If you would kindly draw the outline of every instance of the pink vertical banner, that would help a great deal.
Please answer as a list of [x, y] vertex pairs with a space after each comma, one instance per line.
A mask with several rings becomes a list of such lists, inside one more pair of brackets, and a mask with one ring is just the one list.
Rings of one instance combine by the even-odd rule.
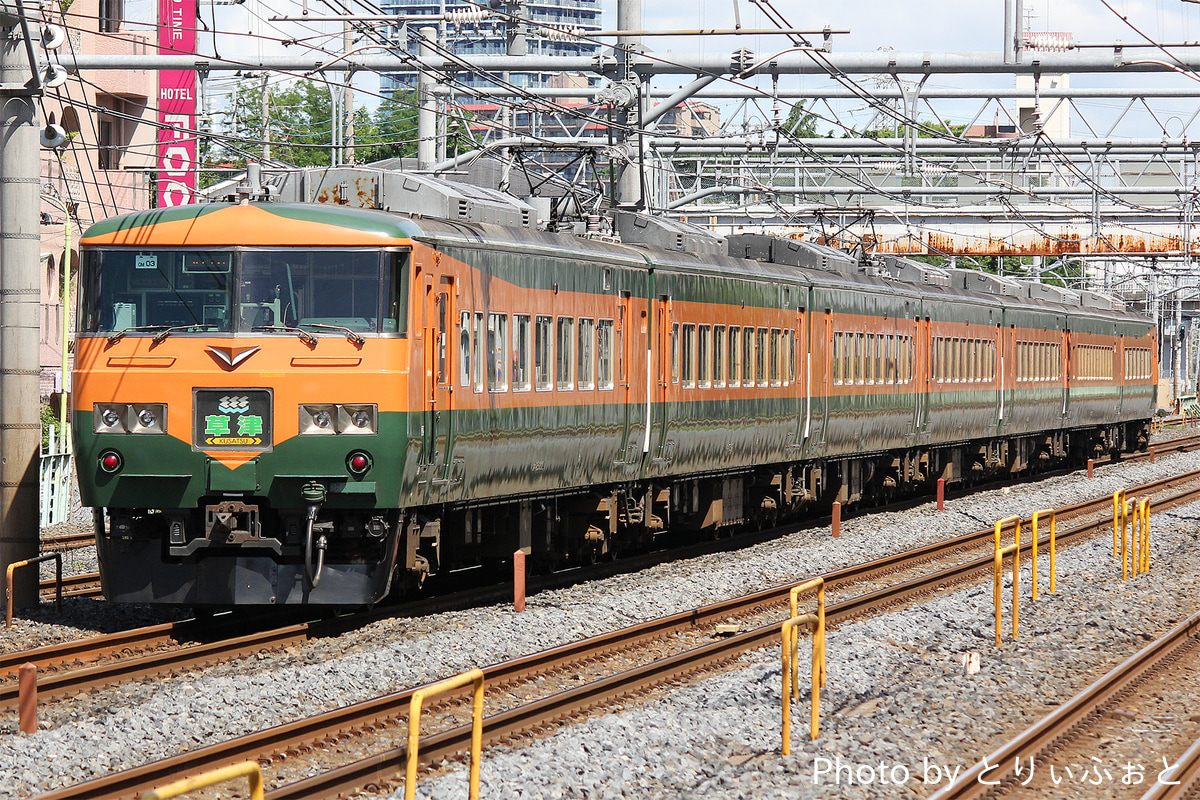
[[[195, 118], [196, 108], [196, 74], [194, 70], [159, 70], [157, 153], [157, 207], [186, 205], [194, 201], [196, 189], [196, 167], [197, 147]], [[196, 0], [159, 0], [159, 24], [158, 47], [161, 54], [194, 54], [196, 41]]]

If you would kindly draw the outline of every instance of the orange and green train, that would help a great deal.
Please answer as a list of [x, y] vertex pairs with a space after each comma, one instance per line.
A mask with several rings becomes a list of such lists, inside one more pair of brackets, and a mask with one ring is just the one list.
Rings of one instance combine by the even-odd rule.
[[74, 434], [83, 503], [94, 507], [103, 591], [110, 600], [202, 606], [374, 603], [394, 587], [418, 585], [429, 573], [510, 558], [518, 548], [546, 565], [594, 559], [646, 544], [662, 534], [699, 537], [842, 503], [876, 501], [923, 490], [941, 477], [951, 484], [1032, 472], [1146, 444], [1158, 367], [1153, 323], [1125, 311], [895, 281], [848, 268], [822, 270], [720, 255], [699, 255], [557, 234], [316, 204], [194, 205], [130, 214], [93, 225], [84, 236], [74, 382]]

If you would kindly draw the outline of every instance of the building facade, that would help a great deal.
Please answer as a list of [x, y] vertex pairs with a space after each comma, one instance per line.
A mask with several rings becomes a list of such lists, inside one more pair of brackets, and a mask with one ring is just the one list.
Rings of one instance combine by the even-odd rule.
[[[154, 161], [153, 100], [157, 74], [151, 71], [111, 70], [72, 75], [63, 85], [47, 89], [43, 106], [48, 122], [60, 125], [66, 131], [67, 143], [56, 149], [43, 148], [40, 155], [41, 199], [41, 315], [40, 354], [41, 394], [44, 399], [63, 389], [62, 359], [65, 316], [68, 330], [74, 326], [63, 305], [63, 277], [69, 214], [70, 248], [71, 308], [75, 301], [74, 277], [78, 266], [78, 236], [94, 221], [149, 207], [151, 196], [151, 171]], [[126, 22], [123, 0], [75, 0], [53, 22], [66, 28], [67, 40], [59, 52], [113, 55], [142, 55], [155, 52], [153, 33], [146, 25], [134, 31]]]

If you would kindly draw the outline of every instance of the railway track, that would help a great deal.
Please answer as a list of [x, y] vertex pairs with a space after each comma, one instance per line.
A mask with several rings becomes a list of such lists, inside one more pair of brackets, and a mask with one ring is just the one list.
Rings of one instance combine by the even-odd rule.
[[[101, 595], [100, 573], [80, 573], [80, 574], [64, 576], [62, 581], [64, 597], [92, 597]], [[53, 579], [45, 580], [39, 582], [39, 593], [42, 600], [54, 599], [56, 592], [56, 583]]]
[[[992, 753], [951, 784], [934, 794], [930, 800], [964, 800], [987, 797], [1044, 797], [1055, 780], [1047, 762], [1058, 762], [1059, 776], [1064, 774], [1065, 766], [1098, 763], [1096, 788], [1101, 786], [1114, 754], [1097, 745], [1102, 741], [1114, 748], [1113, 739], [1101, 737], [1097, 729], [1115, 717], [1127, 731], [1132, 720], [1146, 719], [1145, 704], [1150, 697], [1161, 701], [1164, 693], [1176, 692], [1185, 703], [1195, 696], [1194, 676], [1200, 665], [1200, 613], [1196, 613], [1100, 678], [1087, 688]], [[1165, 762], [1145, 768], [1142, 782], [1130, 785], [1125, 796], [1163, 799], [1188, 797], [1200, 789], [1200, 741], [1196, 741], [1173, 762]], [[1110, 768], [1107, 783], [1121, 784], [1122, 777], [1118, 768], [1114, 777]], [[1126, 707], [1138, 708], [1139, 714], [1122, 709]], [[1144, 766], [1148, 758], [1134, 757]], [[1023, 765], [1024, 773], [1019, 775], [1017, 765]], [[1165, 768], [1179, 762], [1169, 773]], [[1143, 794], [1146, 784], [1154, 785]], [[1185, 741], [1174, 753], [1187, 746]], [[1160, 774], [1165, 782], [1155, 780]]]
[[[293, 625], [255, 630], [270, 616], [233, 615], [227, 623], [217, 617], [212, 625], [197, 620], [160, 625], [0, 655], [0, 710], [16, 703], [16, 676], [19, 665], [31, 662], [40, 668], [39, 697], [46, 699], [117, 683], [144, 679], [185, 670], [196, 670], [252, 652], [286, 647], [299, 641], [337, 635], [378, 620], [400, 616], [419, 616], [511, 600], [508, 585], [484, 587], [332, 619], [301, 621]], [[884, 559], [831, 573], [825, 577], [830, 585], [916, 568], [949, 553], [972, 547], [990, 548], [993, 532], [987, 529]], [[1111, 499], [1103, 497], [1058, 510], [1060, 521], [1110, 512]], [[530, 582], [533, 591], [563, 584], [569, 580], [592, 579], [618, 568], [610, 563], [573, 578], [562, 575], [542, 576]], [[1141, 494], [1166, 491], [1170, 486], [1200, 478], [1200, 470], [1173, 478], [1156, 481], [1129, 490]], [[658, 562], [664, 555], [650, 554], [625, 560], [620, 569], [640, 569]], [[716, 546], [711, 542], [695, 547], [696, 552], [706, 552]], [[670, 558], [688, 557], [686, 553], [671, 551]], [[223, 651], [220, 639], [226, 638], [229, 648]]]
[[[485, 668], [490, 709], [501, 709], [484, 721], [484, 743], [495, 743], [525, 736], [623, 697], [648, 692], [665, 683], [733, 663], [742, 653], [777, 642], [790, 584], [645, 623]], [[270, 799], [332, 797], [371, 785], [377, 787], [394, 782], [407, 751], [393, 746], [395, 731], [376, 737], [375, 730], [406, 719], [414, 688], [241, 737], [44, 795], [44, 800], [129, 797], [176, 777], [252, 758], [275, 768]], [[927, 594], [992, 572], [991, 528], [941, 543], [824, 575], [827, 586], [840, 588], [913, 569], [949, 553], [965, 554], [958, 564], [835, 600], [826, 607], [829, 625], [910, 602]], [[443, 729], [421, 739], [421, 762], [429, 763], [463, 754], [469, 744], [470, 726], [461, 724], [463, 697], [429, 707], [429, 726]], [[1109, 530], [1111, 498], [1106, 497], [1060, 510], [1059, 542], [1063, 544]], [[1171, 497], [1155, 499], [1156, 509], [1192, 502], [1200, 497], [1200, 471], [1136, 488], [1139, 494], [1164, 491], [1184, 483], [1194, 484]], [[302, 754], [317, 748], [324, 759], [335, 759], [329, 751], [342, 750], [341, 763], [330, 769], [323, 763], [319, 774], [288, 783], [289, 754]], [[693, 647], [680, 643], [736, 618], [750, 630]], [[1072, 529], [1060, 524], [1068, 517], [1092, 517]], [[335, 744], [348, 737], [360, 743], [343, 747]], [[314, 768], [308, 763], [297, 775], [309, 775]]]
[[40, 545], [41, 552], [52, 552], [79, 548], [95, 544], [95, 533], [89, 530], [88, 532], [58, 536], [48, 537], [41, 540]]

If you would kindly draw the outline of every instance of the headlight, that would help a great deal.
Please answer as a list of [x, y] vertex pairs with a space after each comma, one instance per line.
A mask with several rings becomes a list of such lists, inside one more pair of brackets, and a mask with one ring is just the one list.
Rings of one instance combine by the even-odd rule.
[[125, 433], [125, 427], [123, 423], [124, 415], [126, 409], [125, 405], [104, 404], [96, 403], [94, 407], [94, 433]]
[[128, 432], [142, 434], [159, 434], [166, 433], [167, 413], [167, 408], [165, 404], [134, 404], [129, 407], [131, 412], [127, 418], [132, 421]]
[[93, 415], [94, 433], [99, 433], [166, 434], [167, 406], [161, 403], [130, 404], [98, 403], [94, 407]]
[[332, 434], [377, 434], [377, 404], [303, 404], [299, 406], [300, 433], [317, 435]]
[[373, 404], [370, 405], [340, 405], [339, 423], [338, 427], [339, 433], [352, 434], [372, 434], [377, 432], [376, 421], [377, 407]]
[[336, 429], [334, 423], [338, 415], [337, 405], [331, 405], [302, 404], [299, 408], [299, 416], [300, 420], [299, 429], [300, 434], [336, 434]]

